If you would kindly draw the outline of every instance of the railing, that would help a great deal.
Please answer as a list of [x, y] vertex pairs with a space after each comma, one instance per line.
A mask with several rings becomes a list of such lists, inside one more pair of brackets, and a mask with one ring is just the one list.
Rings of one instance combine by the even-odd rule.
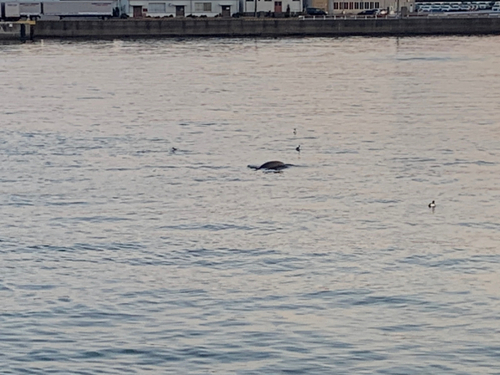
[[340, 15], [326, 16], [328, 15], [320, 16], [299, 16], [298, 19], [301, 20], [344, 20], [351, 19], [355, 20], [378, 19], [392, 19], [394, 20], [408, 18], [478, 18], [500, 18], [500, 12], [480, 13], [468, 13], [464, 12], [460, 13], [437, 13], [439, 12], [432, 13], [422, 12], [420, 13], [411, 13], [404, 17], [396, 14], [379, 16], [367, 15], [358, 15], [354, 14], [350, 15]]

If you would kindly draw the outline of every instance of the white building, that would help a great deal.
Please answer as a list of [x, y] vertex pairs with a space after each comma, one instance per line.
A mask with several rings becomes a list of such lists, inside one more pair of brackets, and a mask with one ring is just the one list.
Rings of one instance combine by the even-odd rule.
[[259, 13], [263, 12], [268, 13], [268, 12], [275, 13], [286, 13], [288, 8], [291, 13], [299, 13], [303, 11], [303, 0], [241, 0], [240, 5], [240, 11], [245, 14], [250, 13]]
[[364, 10], [375, 9], [375, 8], [387, 10], [390, 13], [394, 12], [398, 12], [402, 7], [406, 7], [411, 11], [414, 7], [414, 0], [389, 0], [367, 1], [344, 1], [334, 0], [328, 5], [333, 6], [333, 14], [344, 13], [358, 13]]
[[150, 17], [176, 17], [197, 16], [214, 17], [216, 16], [229, 17], [239, 12], [239, 0], [162, 0], [122, 0], [120, 3], [120, 12], [126, 14], [131, 17], [137, 18]]
[[390, 13], [398, 12], [398, 8], [400, 10], [405, 6], [411, 13], [415, 7], [415, 0], [391, 0], [363, 1], [359, 0], [355, 1], [335, 0], [305, 0], [307, 7], [312, 7], [321, 9], [328, 12], [329, 15], [356, 14], [366, 10], [369, 10], [377, 8], [386, 10]]

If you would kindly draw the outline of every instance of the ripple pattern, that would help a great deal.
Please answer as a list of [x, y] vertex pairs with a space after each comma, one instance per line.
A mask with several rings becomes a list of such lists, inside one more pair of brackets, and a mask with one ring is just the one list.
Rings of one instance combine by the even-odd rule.
[[[0, 105], [0, 362], [1, 374], [497, 374], [500, 367], [500, 269], [500, 146], [498, 112], [500, 97], [500, 36], [493, 37], [236, 39], [61, 41], [0, 45], [0, 78], [3, 100]], [[245, 166], [276, 159], [295, 165], [279, 173], [264, 173]], [[436, 199], [435, 211], [426, 205]]]

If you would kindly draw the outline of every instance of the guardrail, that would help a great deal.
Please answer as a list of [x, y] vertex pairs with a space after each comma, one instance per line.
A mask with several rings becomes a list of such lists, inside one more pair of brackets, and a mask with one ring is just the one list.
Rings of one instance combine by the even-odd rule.
[[346, 14], [347, 15], [317, 16], [298, 16], [298, 20], [337, 20], [358, 19], [362, 20], [371, 19], [395, 19], [393, 20], [408, 18], [500, 18], [500, 12], [480, 13], [436, 13], [431, 13], [423, 12], [421, 13], [411, 13], [404, 17], [396, 14], [379, 16], [365, 15], [358, 15], [354, 14], [350, 15]]

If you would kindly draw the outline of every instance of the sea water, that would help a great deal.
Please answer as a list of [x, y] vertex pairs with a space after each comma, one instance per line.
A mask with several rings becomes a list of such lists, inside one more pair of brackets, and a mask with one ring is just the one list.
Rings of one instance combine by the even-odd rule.
[[[500, 37], [449, 37], [413, 38], [183, 39], [92, 41], [49, 41], [0, 45], [0, 374], [492, 374], [500, 372], [500, 125], [498, 112], [500, 100]], [[277, 173], [246, 168], [275, 159], [294, 166]], [[436, 209], [427, 206], [435, 199]]]

